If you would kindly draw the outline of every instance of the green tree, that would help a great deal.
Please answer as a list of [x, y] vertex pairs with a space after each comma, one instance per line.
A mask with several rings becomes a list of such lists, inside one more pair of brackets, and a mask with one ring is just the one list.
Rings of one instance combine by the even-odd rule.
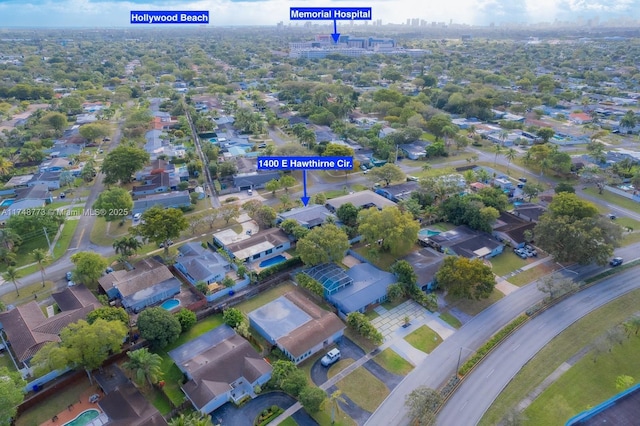
[[196, 324], [197, 320], [196, 314], [192, 311], [183, 307], [179, 312], [175, 314], [176, 317], [181, 325], [181, 329], [183, 333], [190, 329], [194, 325]]
[[335, 424], [335, 417], [336, 413], [339, 413], [340, 409], [339, 403], [346, 404], [346, 400], [342, 395], [343, 392], [341, 390], [337, 389], [323, 402], [322, 406], [328, 405], [331, 410], [331, 424]]
[[92, 325], [83, 320], [70, 324], [60, 332], [60, 342], [52, 342], [45, 345], [34, 357], [31, 362], [38, 372], [45, 372], [66, 367], [83, 368], [92, 384], [91, 371], [101, 366], [111, 353], [119, 351], [127, 333], [127, 327], [119, 321], [106, 321], [102, 319], [98, 319]]
[[613, 254], [614, 248], [619, 246], [622, 236], [622, 228], [614, 222], [600, 215], [596, 207], [591, 203], [580, 198], [575, 194], [564, 192], [556, 195], [550, 204], [548, 212], [542, 215], [534, 230], [538, 246], [552, 255], [557, 262], [576, 262], [582, 264], [596, 263], [602, 265], [606, 265]]
[[218, 211], [222, 219], [224, 219], [227, 226], [231, 220], [239, 217], [240, 213], [240, 207], [235, 204], [226, 204], [220, 207]]
[[254, 214], [263, 206], [262, 202], [259, 201], [255, 199], [252, 199], [242, 204], [242, 209], [246, 211], [250, 216]]
[[427, 123], [427, 128], [435, 137], [436, 135], [436, 140], [444, 136], [444, 128], [451, 125], [451, 118], [446, 114], [437, 114], [431, 118]]
[[405, 405], [409, 410], [410, 416], [417, 425], [422, 426], [429, 426], [435, 424], [437, 410], [443, 402], [442, 394], [435, 390], [424, 386], [420, 386], [412, 391], [409, 395], [406, 396]]
[[416, 285], [417, 281], [417, 276], [412, 265], [405, 260], [399, 260], [392, 265], [391, 272], [394, 273], [398, 278], [398, 282], [402, 284], [405, 288], [407, 294], [409, 294]]
[[297, 243], [296, 250], [302, 261], [309, 266], [316, 265], [324, 263], [341, 261], [349, 247], [348, 236], [343, 230], [332, 224], [325, 224], [325, 225], [313, 228], [303, 237]]
[[385, 165], [371, 169], [367, 176], [370, 181], [377, 182], [384, 181], [386, 187], [392, 182], [396, 182], [403, 181], [406, 177], [403, 171], [397, 166], [395, 164], [387, 163]]
[[20, 290], [18, 290], [18, 278], [20, 278], [20, 272], [16, 268], [12, 266], [8, 266], [7, 269], [3, 275], [2, 273], [2, 279], [3, 277], [5, 281], [11, 281], [11, 282], [16, 289], [16, 296], [17, 294], [20, 298]]
[[272, 179], [265, 184], [265, 189], [270, 192], [271, 192], [273, 197], [275, 197], [275, 194], [278, 189], [280, 189], [280, 183], [277, 179]]
[[319, 411], [323, 403], [327, 397], [326, 392], [320, 388], [316, 386], [306, 386], [300, 393], [299, 398], [300, 402], [307, 412], [312, 413]]
[[133, 200], [129, 191], [119, 187], [114, 187], [101, 192], [93, 205], [93, 208], [98, 216], [104, 217], [107, 222], [118, 220], [122, 220], [123, 224], [126, 217], [132, 214]]
[[468, 259], [463, 257], [451, 256], [446, 256], [443, 264], [436, 274], [436, 280], [439, 286], [444, 289], [451, 295], [458, 298], [474, 299], [478, 300], [488, 298], [491, 294], [495, 285], [495, 277], [490, 267], [484, 264], [481, 259]]
[[178, 209], [172, 208], [165, 209], [158, 205], [156, 205], [147, 210], [142, 214], [140, 224], [130, 229], [130, 231], [148, 241], [164, 245], [164, 254], [167, 258], [169, 254], [169, 241], [180, 236], [180, 233], [188, 228], [189, 224], [182, 211]]
[[129, 360], [123, 363], [123, 367], [133, 373], [134, 379], [138, 384], [142, 384], [146, 381], [151, 388], [163, 375], [162, 368], [162, 357], [157, 354], [149, 352], [147, 348], [142, 348], [131, 352], [132, 351], [126, 352]]
[[289, 189], [290, 188], [296, 185], [296, 180], [293, 176], [289, 175], [284, 175], [279, 179], [279, 183], [280, 187], [284, 188], [286, 193], [288, 193]]
[[336, 211], [336, 215], [341, 222], [345, 225], [351, 227], [355, 227], [357, 224], [358, 214], [358, 210], [353, 204], [348, 202], [340, 206]]
[[543, 127], [537, 131], [537, 136], [538, 136], [543, 139], [543, 142], [546, 143], [555, 135], [555, 130], [551, 128], [547, 127]]
[[249, 214], [251, 218], [256, 221], [260, 229], [267, 229], [272, 227], [276, 219], [277, 215], [276, 211], [272, 207], [264, 205], [257, 210], [252, 214]]
[[0, 367], [0, 425], [10, 425], [16, 414], [18, 405], [22, 403], [25, 394], [24, 389], [27, 384], [25, 380], [23, 380], [19, 372], [15, 371], [11, 371], [5, 366]]
[[119, 307], [104, 306], [91, 311], [87, 317], [87, 322], [91, 324], [95, 323], [99, 319], [111, 322], [112, 321], [119, 321], [123, 324], [128, 327], [130, 323], [129, 322], [129, 315], [123, 308]]
[[625, 113], [625, 115], [621, 118], [620, 122], [620, 126], [621, 128], [632, 129], [635, 127], [638, 121], [635, 115], [634, 111], [630, 110]]
[[86, 124], [80, 127], [79, 132], [81, 136], [87, 139], [91, 142], [94, 142], [110, 134], [110, 130], [108, 125], [104, 123], [93, 123], [89, 124]]
[[66, 128], [68, 124], [66, 116], [64, 114], [57, 112], [50, 112], [43, 117], [41, 121], [45, 123], [53, 129], [59, 134]]
[[510, 172], [510, 166], [511, 162], [517, 158], [518, 151], [515, 149], [511, 147], [512, 148], [508, 148], [504, 155], [507, 160], [508, 160], [507, 173], [508, 175]]
[[237, 168], [236, 164], [230, 161], [224, 161], [226, 162], [219, 163], [218, 166], [218, 172], [222, 178], [223, 177], [231, 176], [237, 173]]
[[125, 259], [127, 259], [134, 255], [142, 247], [142, 243], [136, 237], [132, 236], [125, 236], [114, 240], [112, 246], [116, 254], [118, 254]]
[[235, 328], [241, 323], [245, 321], [244, 314], [239, 309], [235, 308], [229, 308], [223, 311], [223, 319], [226, 324], [233, 328]]
[[575, 193], [575, 188], [570, 184], [565, 182], [561, 182], [556, 185], [554, 189], [555, 193], [558, 194], [563, 192], [570, 193]]
[[272, 365], [272, 372], [270, 381], [276, 388], [282, 389], [284, 383], [289, 375], [290, 375], [297, 370], [296, 365], [292, 362], [288, 360], [276, 360]]
[[196, 411], [186, 415], [182, 412], [179, 416], [172, 419], [168, 422], [169, 426], [214, 426], [211, 416]]
[[179, 336], [181, 332], [181, 325], [178, 319], [168, 311], [159, 307], [154, 307], [143, 310], [138, 317], [137, 324], [141, 336], [151, 344], [152, 348], [157, 349], [161, 349], [174, 342]]
[[388, 206], [381, 210], [373, 209], [366, 209], [359, 212], [358, 219], [358, 231], [362, 237], [364, 242], [370, 244], [378, 244], [382, 250], [388, 251], [392, 254], [399, 255], [407, 251], [416, 242], [418, 233], [420, 226], [414, 219], [410, 212], [403, 212], [394, 206]]
[[528, 197], [529, 203], [534, 198], [538, 196], [544, 189], [544, 187], [540, 184], [532, 182], [527, 182], [522, 189], [522, 191], [524, 196]]
[[108, 264], [106, 259], [96, 252], [79, 252], [72, 255], [70, 259], [75, 266], [75, 269], [73, 275], [75, 280], [90, 286], [96, 284], [98, 279], [101, 277]]
[[128, 183], [131, 182], [133, 173], [143, 168], [145, 164], [149, 162], [149, 154], [143, 149], [125, 145], [120, 145], [106, 155], [101, 166], [101, 170], [105, 175], [104, 184]]
[[42, 282], [42, 286], [45, 287], [45, 266], [50, 263], [52, 259], [51, 256], [47, 250], [40, 248], [36, 248], [31, 253], [35, 262], [36, 262], [41, 273]]

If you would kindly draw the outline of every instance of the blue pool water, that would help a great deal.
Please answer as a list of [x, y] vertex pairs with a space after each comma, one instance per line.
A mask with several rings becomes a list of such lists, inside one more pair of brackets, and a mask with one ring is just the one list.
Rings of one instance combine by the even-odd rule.
[[179, 306], [180, 305], [180, 301], [176, 299], [169, 299], [161, 304], [161, 307], [166, 310], [171, 310]]
[[521, 202], [515, 202], [513, 203], [514, 207], [516, 207], [520, 206], [524, 203]]
[[14, 202], [16, 200], [12, 199], [5, 199], [0, 203], [0, 207], [7, 207], [11, 206]]
[[96, 418], [100, 415], [99, 411], [94, 409], [90, 409], [81, 413], [75, 418], [69, 422], [64, 424], [64, 426], [83, 426], [87, 424], [92, 420]]
[[214, 144], [218, 142], [217, 138], [211, 138], [210, 137], [209, 142], [214, 143]]
[[269, 267], [283, 262], [287, 259], [285, 257], [281, 255], [277, 255], [277, 256], [271, 258], [263, 261], [258, 265], [262, 268], [264, 268]]
[[438, 235], [440, 234], [440, 231], [436, 231], [426, 228], [425, 229], [421, 229], [419, 232], [419, 235], [427, 236], [428, 237]]

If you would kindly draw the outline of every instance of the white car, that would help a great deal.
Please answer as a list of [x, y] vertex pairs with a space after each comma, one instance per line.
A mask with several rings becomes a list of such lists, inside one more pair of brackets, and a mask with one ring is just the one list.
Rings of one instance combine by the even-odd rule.
[[133, 219], [134, 221], [138, 221], [141, 217], [141, 213], [137, 213], [133, 215]]
[[329, 367], [330, 366], [339, 360], [341, 355], [340, 351], [337, 349], [333, 349], [327, 353], [321, 360], [321, 364], [325, 367]]

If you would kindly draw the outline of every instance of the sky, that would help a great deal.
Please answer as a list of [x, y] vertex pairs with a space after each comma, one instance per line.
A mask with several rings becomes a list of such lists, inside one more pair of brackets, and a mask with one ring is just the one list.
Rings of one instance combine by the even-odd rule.
[[286, 24], [302, 24], [301, 21], [289, 21], [289, 7], [372, 7], [372, 20], [382, 19], [383, 23], [404, 23], [409, 18], [419, 18], [431, 21], [475, 25], [483, 25], [509, 23], [519, 23], [534, 24], [543, 22], [566, 21], [573, 22], [580, 18], [587, 19], [598, 17], [601, 22], [623, 18], [640, 19], [640, 0], [294, 0], [156, 0], [0, 0], [0, 28], [23, 27], [130, 27], [129, 14], [130, 10], [209, 11], [211, 26], [272, 25], [282, 21]]

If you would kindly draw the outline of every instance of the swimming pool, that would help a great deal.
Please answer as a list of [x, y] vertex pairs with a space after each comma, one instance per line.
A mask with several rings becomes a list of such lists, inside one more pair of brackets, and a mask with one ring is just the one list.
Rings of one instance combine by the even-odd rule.
[[217, 144], [218, 142], [217, 138], [210, 138], [209, 141], [210, 142], [214, 144]]
[[14, 203], [15, 199], [5, 199], [0, 203], [0, 207], [8, 207], [12, 205]]
[[180, 306], [180, 301], [176, 299], [169, 299], [161, 304], [161, 307], [164, 309], [169, 311], [179, 306]]
[[429, 237], [437, 235], [441, 234], [440, 233], [440, 231], [430, 230], [432, 229], [424, 228], [426, 229], [422, 229], [419, 231], [419, 235], [421, 235]]
[[69, 422], [65, 423], [64, 426], [83, 426], [87, 424], [92, 420], [96, 418], [100, 415], [99, 411], [95, 409], [90, 409], [81, 413], [75, 418]]
[[284, 262], [286, 259], [283, 255], [278, 255], [263, 261], [258, 265], [262, 268], [273, 266], [280, 263]]

